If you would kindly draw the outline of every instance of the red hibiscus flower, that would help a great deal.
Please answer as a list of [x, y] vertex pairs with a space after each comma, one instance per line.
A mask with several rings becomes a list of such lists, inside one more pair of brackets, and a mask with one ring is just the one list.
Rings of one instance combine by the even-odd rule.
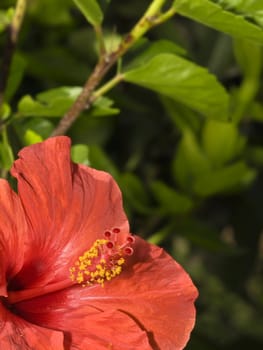
[[167, 254], [161, 249], [137, 237], [130, 234], [128, 222], [123, 210], [120, 191], [111, 176], [107, 173], [72, 163], [70, 159], [70, 140], [66, 137], [57, 137], [23, 149], [10, 172], [18, 180], [18, 195], [13, 191], [5, 180], [0, 180], [0, 257], [1, 261], [0, 280], [0, 342], [2, 350], [69, 350], [74, 349], [111, 350], [176, 350], [183, 349], [188, 340], [195, 321], [194, 301], [197, 296], [197, 291], [187, 273]]

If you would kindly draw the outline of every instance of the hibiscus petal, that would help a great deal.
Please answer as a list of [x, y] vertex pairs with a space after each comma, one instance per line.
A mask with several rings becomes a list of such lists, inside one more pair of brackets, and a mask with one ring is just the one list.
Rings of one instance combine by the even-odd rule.
[[136, 349], [145, 350], [153, 350], [149, 343], [147, 334], [127, 315], [117, 310], [110, 310], [103, 312], [98, 312], [92, 315], [88, 315], [83, 318], [82, 309], [75, 314], [71, 312], [67, 315], [75, 320], [74, 325], [72, 321], [64, 323], [63, 327], [70, 327], [72, 338], [72, 348], [84, 350], [85, 349], [108, 350], [132, 350]]
[[68, 307], [66, 293], [62, 291], [53, 295], [49, 295], [16, 304], [16, 309], [23, 317], [33, 322], [53, 328], [62, 330], [66, 334], [65, 349], [72, 349], [84, 350], [88, 349], [105, 350], [132, 350], [136, 349], [145, 350], [152, 350], [148, 340], [148, 334], [128, 315], [118, 310], [114, 310], [110, 309], [103, 311], [88, 305], [79, 306], [76, 300], [75, 302], [76, 307]]
[[[73, 335], [76, 330], [75, 323], [80, 322], [83, 331], [90, 332], [91, 309], [106, 311], [116, 309], [135, 321], [139, 327], [147, 332], [150, 343], [154, 350], [180, 350], [185, 347], [195, 322], [195, 313], [194, 302], [197, 296], [197, 291], [190, 278], [180, 265], [161, 249], [146, 242], [136, 236], [135, 251], [129, 266], [121, 274], [105, 284], [104, 288], [99, 285], [84, 288], [80, 286], [71, 287], [63, 291], [16, 304], [18, 310], [24, 317], [32, 322], [37, 322], [42, 325], [71, 330]], [[112, 321], [107, 321], [102, 328], [114, 325], [117, 330], [120, 322], [115, 322], [113, 317]], [[91, 330], [97, 334], [95, 329]], [[116, 349], [126, 349], [120, 347]]]
[[[69, 349], [71, 343], [77, 349], [95, 348], [100, 349], [131, 349], [139, 348], [143, 350], [182, 350], [187, 342], [195, 321], [194, 301], [197, 296], [197, 291], [187, 273], [167, 254], [161, 249], [149, 244], [137, 236], [133, 248], [134, 254], [127, 258], [123, 270], [120, 275], [105, 283], [104, 289], [99, 284], [84, 288], [80, 285], [63, 288], [71, 284], [68, 269], [85, 250], [89, 249], [95, 240], [102, 237], [105, 230], [118, 227], [118, 232], [128, 232], [128, 223], [122, 208], [121, 194], [116, 184], [108, 174], [71, 163], [69, 154], [70, 146], [69, 138], [63, 137], [50, 139], [42, 143], [23, 149], [20, 153], [20, 159], [15, 162], [12, 172], [18, 180], [19, 195], [26, 213], [30, 229], [27, 236], [28, 249], [25, 256], [26, 262], [16, 278], [17, 282], [22, 281], [25, 289], [23, 293], [30, 291], [31, 297], [36, 296], [33, 290], [42, 290], [48, 294], [19, 302], [19, 298], [12, 294], [12, 301], [15, 312], [29, 322], [45, 327], [63, 331], [65, 335], [65, 344]], [[60, 286], [52, 290], [51, 286]]]
[[39, 287], [48, 283], [68, 278], [68, 269], [84, 251], [90, 247], [96, 239], [101, 238], [104, 231], [117, 225], [125, 231], [129, 230], [127, 219], [123, 211], [120, 191], [110, 175], [90, 168], [74, 164], [70, 160], [70, 139], [66, 137], [49, 138], [44, 142], [24, 148], [19, 154], [20, 159], [15, 162], [11, 173], [18, 179], [18, 191], [24, 207], [30, 226], [29, 238], [30, 242], [26, 258], [30, 267], [25, 266], [18, 277], [23, 281], [27, 288]]
[[104, 288], [91, 289], [90, 291], [84, 288], [79, 291], [79, 295], [80, 303], [86, 302], [103, 310], [114, 307], [132, 316], [148, 333], [153, 348], [157, 350], [179, 350], [183, 349], [188, 341], [195, 322], [195, 312], [194, 301], [197, 296], [197, 291], [189, 276], [178, 263], [177, 263], [166, 253], [162, 249], [148, 243], [136, 236], [136, 244], [131, 266], [118, 277], [106, 283]]
[[50, 349], [59, 350], [65, 350], [64, 345], [64, 336], [62, 332], [55, 331], [36, 326], [29, 323], [19, 318], [12, 314], [4, 308], [0, 302], [0, 312], [1, 316], [0, 329], [0, 339], [1, 349], [8, 350], [52, 350]]
[[0, 267], [0, 295], [7, 296], [6, 287], [7, 289], [7, 283], [11, 281], [14, 276], [20, 269], [23, 263], [24, 249], [24, 239], [27, 229], [24, 213], [19, 197], [13, 191], [7, 181], [1, 179], [0, 182]]

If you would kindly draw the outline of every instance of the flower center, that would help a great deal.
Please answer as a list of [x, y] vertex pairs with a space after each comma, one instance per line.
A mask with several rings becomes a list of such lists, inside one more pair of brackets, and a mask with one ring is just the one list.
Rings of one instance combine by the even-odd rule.
[[104, 232], [104, 238], [96, 240], [89, 250], [85, 251], [84, 254], [79, 257], [74, 266], [70, 268], [70, 277], [72, 281], [82, 284], [83, 287], [95, 284], [99, 284], [103, 287], [105, 281], [109, 281], [121, 273], [127, 257], [133, 254], [133, 250], [132, 246], [135, 240], [134, 236], [127, 235], [121, 243], [119, 238], [120, 230], [121, 229], [115, 228], [112, 230], [108, 230]]

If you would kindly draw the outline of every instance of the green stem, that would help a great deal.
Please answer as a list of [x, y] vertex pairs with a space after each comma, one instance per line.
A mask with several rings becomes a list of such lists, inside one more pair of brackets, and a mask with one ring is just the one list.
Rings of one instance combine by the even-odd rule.
[[167, 0], [156, 0], [152, 2], [146, 11], [144, 15], [144, 17], [148, 17], [155, 16], [160, 10], [166, 1]]
[[154, 23], [158, 17], [160, 13], [160, 11], [162, 7], [165, 2], [165, 0], [156, 0], [149, 6], [144, 15], [141, 19], [135, 26], [130, 33], [132, 37], [136, 40], [144, 35], [145, 32], [154, 25]]
[[106, 50], [104, 41], [103, 36], [103, 32], [101, 26], [96, 26], [94, 27], [94, 31], [95, 31], [99, 46], [100, 57], [102, 57], [106, 54]]
[[121, 74], [117, 74], [117, 75], [102, 86], [98, 89], [92, 94], [92, 102], [98, 98], [102, 96], [110, 90], [120, 82], [123, 80], [123, 75]]
[[[118, 60], [121, 57], [127, 52], [129, 48], [151, 28], [160, 23], [159, 18], [165, 18], [166, 14], [161, 14], [160, 11], [166, 0], [154, 0], [147, 9], [141, 19], [137, 23], [126, 37], [121, 42], [117, 50], [110, 53], [106, 53], [100, 57], [97, 64], [89, 78], [86, 82], [81, 93], [69, 110], [60, 121], [59, 123], [51, 135], [51, 136], [64, 135], [78, 117], [83, 110], [89, 108], [94, 100], [94, 91], [97, 86], [105, 75]], [[108, 84], [105, 84], [102, 90], [97, 90], [95, 95], [102, 91], [107, 91], [121, 80], [121, 75], [117, 74]], [[168, 19], [171, 14], [171, 11], [168, 10], [169, 14]]]
[[16, 6], [14, 16], [12, 20], [11, 27], [11, 38], [13, 42], [16, 42], [18, 37], [18, 34], [20, 30], [24, 16], [27, 4], [27, 0], [18, 0]]
[[12, 21], [8, 29], [8, 36], [6, 46], [4, 51], [2, 67], [2, 72], [0, 80], [0, 108], [4, 101], [4, 95], [9, 75], [13, 56], [15, 51], [16, 46], [19, 32], [21, 27], [25, 12], [27, 3], [27, 0], [17, 0], [16, 6]]
[[250, 104], [253, 100], [257, 92], [259, 87], [258, 80], [250, 77], [243, 81], [238, 91], [238, 103], [236, 103], [236, 107], [232, 115], [232, 120], [237, 124], [238, 124], [246, 112]]
[[159, 25], [159, 24], [163, 23], [172, 17], [176, 14], [176, 9], [175, 7], [171, 7], [170, 9], [165, 12], [161, 14], [160, 15], [156, 21], [155, 20], [155, 25]]
[[0, 177], [2, 178], [6, 178], [8, 174], [8, 170], [11, 166], [14, 160], [12, 149], [9, 143], [7, 131], [6, 127], [4, 127], [1, 133], [2, 133], [2, 140], [3, 148], [1, 154], [1, 159], [3, 163], [3, 167], [0, 172]]

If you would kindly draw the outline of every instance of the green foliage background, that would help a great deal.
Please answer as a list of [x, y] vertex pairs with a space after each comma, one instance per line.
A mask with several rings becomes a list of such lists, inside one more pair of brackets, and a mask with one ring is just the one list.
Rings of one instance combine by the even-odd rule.
[[[217, 0], [178, 0], [167, 2], [167, 8], [173, 4], [177, 12], [171, 19], [151, 30], [145, 37], [140, 39], [104, 78], [102, 85], [114, 77], [117, 68], [123, 74], [121, 82], [98, 99], [89, 110], [84, 110], [67, 133], [73, 141], [72, 156], [74, 160], [110, 172], [118, 182], [123, 192], [125, 208], [130, 220], [132, 230], [152, 242], [161, 245], [182, 264], [192, 277], [201, 294], [197, 302], [197, 323], [187, 350], [263, 348], [263, 234], [263, 211], [262, 207], [263, 187], [263, 92], [262, 85], [263, 5], [261, 0]], [[24, 146], [48, 138], [59, 120], [75, 100], [97, 61], [99, 46], [91, 24], [103, 21], [94, 3], [100, 5], [104, 14], [103, 29], [105, 45], [108, 51], [114, 50], [124, 34], [128, 33], [151, 2], [144, 0], [122, 1], [91, 1], [96, 8], [84, 16], [75, 4], [79, 1], [63, 0], [31, 0], [28, 6], [13, 60], [1, 113], [0, 163], [2, 176], [9, 179], [8, 171], [18, 150]], [[10, 22], [15, 1], [1, 0], [0, 11], [0, 51], [2, 64], [6, 41], [6, 28]]]

